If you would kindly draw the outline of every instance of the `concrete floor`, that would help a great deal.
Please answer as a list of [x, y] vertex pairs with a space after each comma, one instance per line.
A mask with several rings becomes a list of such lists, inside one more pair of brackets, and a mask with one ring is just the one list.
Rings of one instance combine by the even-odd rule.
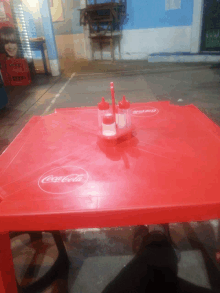
[[[24, 87], [7, 88], [9, 103], [5, 109], [0, 110], [0, 154], [6, 148], [33, 115], [46, 115], [53, 112], [55, 108], [90, 106], [96, 105], [103, 95], [108, 101], [110, 97], [109, 85], [112, 80], [115, 85], [117, 101], [124, 95], [132, 102], [140, 102], [168, 100], [175, 104], [182, 105], [193, 103], [216, 123], [220, 126], [220, 104], [219, 100], [220, 80], [220, 66], [210, 64], [149, 64], [143, 61], [127, 62], [84, 62], [64, 70], [61, 77], [52, 77], [38, 74], [30, 86]], [[62, 232], [71, 264], [68, 280], [69, 292], [95, 293], [101, 292], [120, 270], [133, 256], [131, 246], [135, 227], [121, 227], [109, 229], [98, 229]], [[219, 265], [216, 261], [215, 256], [216, 251], [220, 249], [220, 228], [218, 220], [214, 219], [212, 221], [197, 223], [190, 223], [170, 224], [171, 235], [173, 241], [181, 252], [181, 259], [179, 263], [179, 276], [187, 280], [204, 287], [220, 290]], [[25, 269], [28, 267], [35, 249], [29, 244], [27, 236], [23, 235], [12, 241], [13, 252], [16, 274], [19, 281], [23, 278]], [[37, 274], [42, 274], [53, 261], [56, 255], [56, 250], [49, 235], [45, 233], [43, 254], [36, 261], [37, 265], [41, 267]], [[63, 283], [59, 280], [44, 292], [64, 292]]]

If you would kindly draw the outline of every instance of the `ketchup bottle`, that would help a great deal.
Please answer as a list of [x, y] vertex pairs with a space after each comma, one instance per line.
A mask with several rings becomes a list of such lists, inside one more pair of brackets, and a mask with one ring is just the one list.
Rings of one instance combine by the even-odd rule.
[[109, 103], [105, 101], [104, 97], [102, 97], [102, 99], [100, 103], [98, 103], [98, 120], [99, 128], [101, 131], [102, 127], [102, 124], [104, 115], [108, 113], [109, 111]]
[[131, 113], [129, 100], [128, 102], [126, 99], [124, 95], [122, 99], [119, 103], [118, 116], [118, 126], [119, 128], [123, 128], [130, 127], [131, 125]]

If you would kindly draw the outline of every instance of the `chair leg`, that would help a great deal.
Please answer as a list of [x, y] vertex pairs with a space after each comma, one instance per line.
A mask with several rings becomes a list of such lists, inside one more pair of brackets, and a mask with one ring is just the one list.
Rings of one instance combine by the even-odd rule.
[[60, 231], [53, 231], [51, 232], [50, 232], [53, 236], [58, 249], [59, 254], [62, 254], [63, 258], [65, 258], [68, 262], [69, 264], [68, 257], [65, 246], [63, 242], [63, 241]]
[[49, 73], [47, 67], [46, 59], [44, 51], [43, 44], [41, 47], [41, 51], [43, 63], [45, 74], [46, 75], [50, 74]]

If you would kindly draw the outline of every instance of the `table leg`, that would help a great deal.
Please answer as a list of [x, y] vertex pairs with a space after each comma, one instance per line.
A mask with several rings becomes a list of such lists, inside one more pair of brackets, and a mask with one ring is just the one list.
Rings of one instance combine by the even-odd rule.
[[112, 61], [114, 61], [114, 53], [113, 42], [113, 38], [110, 39], [111, 55]]
[[92, 38], [91, 37], [90, 41], [92, 52], [92, 60], [94, 60], [94, 46]]
[[17, 286], [15, 276], [13, 260], [10, 243], [9, 233], [0, 233], [0, 292], [3, 293], [17, 293]]
[[46, 59], [44, 51], [43, 44], [41, 50], [41, 51], [43, 62], [45, 74], [48, 75], [49, 73], [47, 67]]
[[121, 46], [120, 41], [121, 43], [121, 38], [119, 35], [118, 40], [119, 54], [119, 60], [121, 60]]
[[101, 39], [99, 40], [100, 44], [101, 58], [102, 61], [103, 59], [103, 48], [102, 44], [103, 46], [102, 41]]

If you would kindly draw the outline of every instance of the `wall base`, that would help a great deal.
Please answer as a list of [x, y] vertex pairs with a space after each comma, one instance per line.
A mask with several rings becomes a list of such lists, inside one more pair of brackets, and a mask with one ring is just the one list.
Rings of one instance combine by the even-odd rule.
[[151, 56], [148, 57], [148, 62], [154, 63], [161, 62], [169, 62], [173, 63], [182, 62], [200, 62], [211, 63], [215, 63], [220, 62], [220, 55], [204, 55], [198, 54], [200, 55], [194, 54], [190, 55], [178, 55], [172, 54], [174, 55], [163, 56], [159, 55]]

